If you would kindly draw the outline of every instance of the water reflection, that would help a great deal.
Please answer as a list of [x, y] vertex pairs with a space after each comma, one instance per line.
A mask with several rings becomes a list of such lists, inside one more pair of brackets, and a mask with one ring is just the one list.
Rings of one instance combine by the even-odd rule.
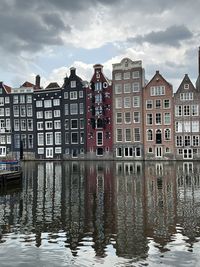
[[[71, 262], [71, 266], [90, 266], [94, 265], [115, 266], [132, 266], [138, 263], [149, 263], [160, 264], [159, 257], [163, 257], [167, 260], [180, 261], [178, 251], [189, 258], [187, 253], [195, 253], [198, 262], [200, 227], [200, 165], [196, 162], [147, 162], [107, 162], [28, 162], [23, 165], [23, 182], [10, 189], [1, 188], [0, 199], [0, 249], [6, 249], [3, 244], [9, 246], [11, 239], [17, 247], [23, 245], [54, 252], [54, 259], [44, 256], [44, 261], [48, 264], [55, 260], [54, 266], [68, 266], [64, 264]], [[58, 263], [60, 253], [64, 254], [66, 259]], [[44, 266], [39, 261], [37, 266]]]

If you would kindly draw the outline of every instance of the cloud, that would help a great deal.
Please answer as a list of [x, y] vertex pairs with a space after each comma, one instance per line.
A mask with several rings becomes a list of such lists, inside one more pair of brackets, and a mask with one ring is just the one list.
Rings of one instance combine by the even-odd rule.
[[187, 40], [192, 38], [193, 36], [192, 32], [185, 26], [183, 25], [179, 25], [181, 26], [173, 25], [175, 26], [168, 27], [166, 30], [162, 31], [156, 31], [158, 32], [153, 31], [147, 34], [143, 35], [139, 35], [133, 38], [128, 38], [127, 41], [130, 42], [141, 43], [139, 44], [146, 42], [156, 45], [165, 45], [178, 47], [180, 46], [182, 41]]

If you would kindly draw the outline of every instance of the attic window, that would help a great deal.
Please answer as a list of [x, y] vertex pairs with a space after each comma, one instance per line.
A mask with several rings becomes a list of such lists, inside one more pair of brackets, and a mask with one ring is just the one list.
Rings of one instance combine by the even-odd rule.
[[189, 84], [184, 84], [184, 89], [189, 89]]

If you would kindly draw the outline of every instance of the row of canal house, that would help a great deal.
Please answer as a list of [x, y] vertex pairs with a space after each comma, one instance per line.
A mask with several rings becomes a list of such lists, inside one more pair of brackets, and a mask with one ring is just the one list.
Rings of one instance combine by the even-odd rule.
[[18, 88], [10, 88], [1, 82], [0, 87], [0, 157], [20, 157], [26, 159], [110, 159], [145, 160], [158, 159], [198, 159], [200, 154], [200, 130], [199, 126], [200, 116], [199, 112], [200, 94], [200, 74], [195, 87], [187, 75], [185, 75], [177, 91], [173, 93], [173, 86], [157, 71], [150, 81], [146, 82], [144, 69], [141, 61], [134, 61], [125, 57], [120, 63], [113, 64], [112, 81], [103, 74], [103, 66], [99, 64], [94, 65], [94, 73], [89, 83], [82, 80], [76, 73], [76, 68], [70, 68], [70, 75], [65, 77], [61, 87], [56, 83], [50, 83], [45, 89], [40, 86], [40, 76], [36, 76], [35, 84], [26, 82]]

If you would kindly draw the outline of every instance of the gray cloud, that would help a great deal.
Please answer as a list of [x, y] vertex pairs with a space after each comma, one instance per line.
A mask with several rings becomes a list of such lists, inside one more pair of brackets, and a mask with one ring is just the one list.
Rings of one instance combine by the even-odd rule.
[[142, 43], [146, 42], [157, 45], [166, 45], [178, 47], [182, 43], [180, 42], [189, 39], [191, 39], [193, 36], [192, 32], [185, 26], [184, 25], [180, 25], [180, 26], [175, 25], [173, 26], [172, 26], [163, 31], [156, 31], [158, 32], [153, 31], [150, 33], [143, 35], [139, 35], [133, 38], [128, 38], [127, 41], [130, 42]]

